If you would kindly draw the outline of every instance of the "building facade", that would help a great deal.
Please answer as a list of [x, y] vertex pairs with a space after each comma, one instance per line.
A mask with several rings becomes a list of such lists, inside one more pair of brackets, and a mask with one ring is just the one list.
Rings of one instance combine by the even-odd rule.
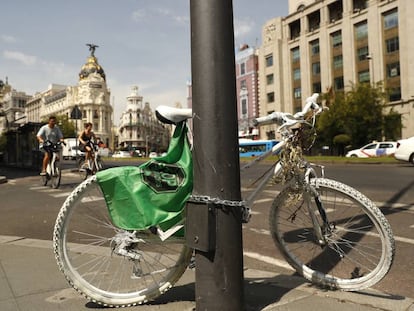
[[22, 91], [18, 91], [12, 88], [12, 86], [8, 82], [7, 76], [5, 82], [0, 79], [0, 134], [4, 132], [15, 128], [21, 124], [26, 122], [25, 113], [25, 106], [27, 102], [31, 97], [31, 96]]
[[252, 121], [259, 116], [258, 89], [258, 49], [246, 45], [242, 45], [235, 56], [235, 62], [237, 105], [238, 121], [239, 137], [255, 137], [258, 135], [258, 131], [254, 127]]
[[[386, 111], [392, 109], [401, 115], [402, 131], [402, 138], [414, 136], [414, 63], [408, 60], [414, 43], [408, 36], [414, 29], [414, 22], [408, 15], [414, 8], [414, 2], [409, 0], [289, 0], [289, 16], [275, 18], [266, 22], [262, 29], [262, 45], [259, 51], [259, 81], [260, 115], [263, 116], [275, 111], [295, 112], [301, 110], [305, 98], [316, 92], [339, 91], [349, 90], [352, 85], [361, 82], [382, 83], [389, 93], [386, 104]], [[276, 126], [263, 126], [260, 132], [261, 138], [273, 138]]]
[[[258, 137], [259, 133], [257, 129], [253, 125], [253, 119], [259, 117], [259, 110], [258, 69], [259, 65], [258, 50], [257, 48], [250, 47], [246, 44], [243, 44], [235, 54], [236, 95], [238, 124], [239, 137], [252, 138]], [[187, 84], [187, 104], [188, 108], [192, 108], [192, 85], [190, 81]]]
[[110, 103], [110, 91], [106, 83], [106, 77], [103, 69], [99, 64], [93, 49], [85, 64], [81, 67], [78, 84], [74, 86], [68, 86], [53, 84], [49, 85], [47, 90], [36, 94], [27, 102], [25, 111], [28, 122], [39, 122], [48, 118], [48, 116], [55, 115], [55, 116], [64, 115], [70, 119], [72, 111], [76, 106], [81, 112], [81, 118], [73, 120], [76, 124], [76, 127], [79, 131], [83, 129], [83, 124], [89, 122], [93, 124], [93, 130], [96, 136], [100, 137], [103, 142], [108, 146], [112, 146], [112, 123], [113, 109]]
[[127, 104], [126, 109], [122, 114], [120, 120], [120, 125], [118, 131], [118, 144], [123, 148], [130, 150], [138, 150], [140, 154], [148, 156], [150, 152], [155, 152], [159, 153], [167, 151], [171, 132], [169, 126], [161, 123], [157, 120], [148, 102], [143, 105], [143, 97], [138, 92], [138, 86], [133, 86], [131, 93], [127, 98]]

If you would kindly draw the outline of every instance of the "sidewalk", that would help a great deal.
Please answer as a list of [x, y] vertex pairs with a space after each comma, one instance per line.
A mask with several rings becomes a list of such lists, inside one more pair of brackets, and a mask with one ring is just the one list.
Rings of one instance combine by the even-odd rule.
[[[74, 311], [96, 309], [102, 308], [86, 300], [68, 285], [63, 276], [58, 270], [53, 254], [51, 241], [35, 240], [9, 236], [0, 236], [0, 311], [53, 311], [57, 310]], [[297, 311], [312, 311], [329, 310], [342, 311], [405, 310], [414, 311], [414, 300], [410, 298], [388, 295], [377, 291], [371, 290], [355, 293], [332, 291], [325, 291], [312, 287], [309, 283], [304, 283], [303, 278], [248, 269], [245, 273], [245, 311], [280, 311], [284, 310]], [[134, 307], [126, 308], [123, 310], [155, 311], [189, 311], [195, 309], [194, 271], [188, 269], [178, 283], [166, 293], [150, 304]]]

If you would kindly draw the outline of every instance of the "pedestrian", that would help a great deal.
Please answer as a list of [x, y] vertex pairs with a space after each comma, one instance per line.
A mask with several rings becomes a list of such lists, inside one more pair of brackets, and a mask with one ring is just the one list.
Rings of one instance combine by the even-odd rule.
[[39, 148], [44, 154], [42, 165], [42, 170], [40, 174], [42, 176], [46, 175], [46, 169], [50, 159], [49, 152], [45, 148], [45, 142], [49, 141], [50, 143], [54, 144], [60, 141], [64, 142], [63, 134], [60, 129], [56, 124], [56, 116], [50, 116], [47, 124], [41, 127], [36, 135], [39, 142]]

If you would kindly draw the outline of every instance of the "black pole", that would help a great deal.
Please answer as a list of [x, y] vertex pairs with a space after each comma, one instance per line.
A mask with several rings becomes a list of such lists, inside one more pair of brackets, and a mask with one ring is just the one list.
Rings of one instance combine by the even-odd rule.
[[[194, 162], [194, 196], [203, 195], [215, 198], [237, 202], [241, 200], [240, 187], [240, 173], [238, 141], [234, 46], [233, 9], [231, 0], [190, 0], [192, 85], [193, 102]], [[187, 223], [193, 229], [187, 231], [188, 243], [196, 249], [196, 310], [214, 310], [239, 311], [244, 309], [242, 236], [241, 211], [239, 207], [230, 207], [226, 204], [202, 204], [190, 203], [188, 207]]]

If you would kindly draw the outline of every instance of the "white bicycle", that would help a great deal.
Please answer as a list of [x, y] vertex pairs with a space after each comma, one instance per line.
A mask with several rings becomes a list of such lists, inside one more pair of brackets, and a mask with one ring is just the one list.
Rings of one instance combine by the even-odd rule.
[[[281, 155], [246, 200], [243, 216], [245, 222], [249, 221], [251, 207], [262, 191], [274, 182], [285, 182], [285, 188], [274, 198], [269, 219], [270, 231], [275, 243], [285, 258], [299, 274], [314, 284], [332, 289], [349, 290], [358, 290], [372, 286], [382, 279], [388, 272], [393, 261], [395, 250], [393, 234], [389, 223], [373, 202], [355, 189], [336, 181], [317, 176], [314, 166], [304, 159], [302, 151], [309, 138], [314, 138], [313, 131], [316, 116], [324, 111], [316, 103], [317, 95], [308, 99], [303, 111], [294, 115], [287, 113], [274, 113], [266, 117], [257, 119], [257, 123], [278, 123], [282, 139], [272, 150], [241, 169], [245, 169], [274, 153]], [[172, 224], [167, 228], [156, 225], [128, 230], [115, 226], [111, 220], [106, 202], [113, 195], [99, 186], [98, 179], [95, 174], [80, 184], [65, 201], [56, 220], [53, 243], [55, 255], [58, 265], [70, 284], [87, 298], [103, 305], [122, 307], [144, 303], [157, 297], [174, 285], [184, 272], [191, 261], [192, 249], [187, 246], [183, 229], [185, 218]], [[180, 110], [163, 107], [157, 110], [161, 120], [177, 123], [177, 128], [186, 125], [186, 120], [192, 116], [191, 110]], [[192, 200], [205, 199], [209, 198], [192, 196]], [[133, 184], [137, 186], [143, 181], [136, 179]]]
[[50, 179], [52, 188], [57, 189], [60, 185], [61, 179], [60, 158], [60, 154], [61, 146], [62, 142], [53, 143], [48, 140], [44, 142], [43, 147], [44, 150], [49, 153], [49, 162], [46, 169], [46, 175], [41, 176], [43, 185], [46, 186]]
[[83, 180], [87, 179], [90, 176], [103, 169], [104, 169], [104, 164], [98, 152], [98, 145], [92, 141], [91, 140], [88, 144], [91, 148], [91, 152], [90, 157], [87, 162], [84, 156], [79, 160], [78, 164], [80, 177]]

